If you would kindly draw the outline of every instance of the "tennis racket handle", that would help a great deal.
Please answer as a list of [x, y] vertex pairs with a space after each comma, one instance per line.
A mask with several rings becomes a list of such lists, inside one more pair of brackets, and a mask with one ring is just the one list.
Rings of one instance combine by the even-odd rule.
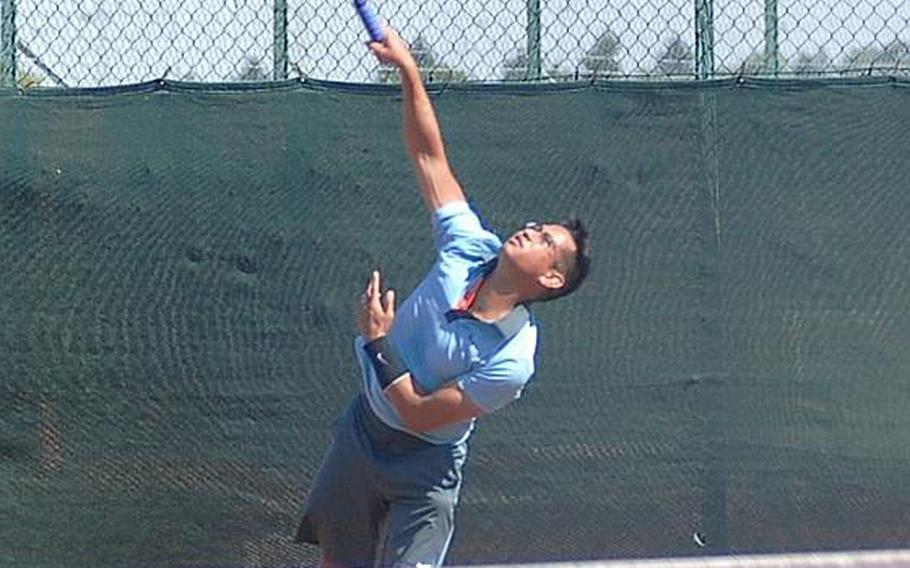
[[375, 10], [368, 4], [367, 0], [354, 0], [354, 4], [369, 34], [372, 41], [381, 42], [386, 38]]

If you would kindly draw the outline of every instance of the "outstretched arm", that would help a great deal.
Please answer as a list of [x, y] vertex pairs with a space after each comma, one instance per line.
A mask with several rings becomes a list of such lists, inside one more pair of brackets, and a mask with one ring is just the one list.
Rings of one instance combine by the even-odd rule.
[[405, 43], [394, 30], [385, 26], [385, 41], [369, 43], [370, 49], [380, 61], [396, 66], [400, 72], [403, 95], [403, 130], [409, 154], [414, 164], [424, 203], [431, 212], [450, 202], [466, 200], [463, 191], [450, 169], [441, 132], [432, 103], [423, 85], [417, 64]]

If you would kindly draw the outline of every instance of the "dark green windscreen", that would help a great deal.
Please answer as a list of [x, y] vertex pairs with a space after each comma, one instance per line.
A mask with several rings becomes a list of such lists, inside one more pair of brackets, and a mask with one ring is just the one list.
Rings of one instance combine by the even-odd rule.
[[[865, 82], [592, 85], [573, 88], [457, 87], [434, 94], [456, 174], [488, 225], [504, 234], [524, 222], [580, 215], [593, 232], [594, 271], [576, 296], [535, 308], [543, 326], [538, 374], [519, 402], [480, 422], [471, 447], [450, 563], [905, 547], [910, 516], [910, 94], [909, 83], [884, 79]], [[401, 139], [399, 100], [396, 91], [324, 84], [218, 91], [177, 83], [113, 91], [0, 95], [0, 327], [0, 564], [9, 567], [220, 566], [266, 567], [310, 563], [315, 553], [291, 542], [306, 492], [328, 442], [328, 427], [359, 386], [352, 348], [354, 299], [374, 265], [401, 295], [413, 288], [433, 260], [429, 225]]]

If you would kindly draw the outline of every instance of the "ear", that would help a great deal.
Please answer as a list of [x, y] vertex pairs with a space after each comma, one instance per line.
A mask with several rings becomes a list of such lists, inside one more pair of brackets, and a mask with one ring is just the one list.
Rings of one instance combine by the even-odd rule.
[[544, 288], [550, 290], [557, 290], [563, 287], [566, 282], [566, 278], [562, 273], [554, 269], [552, 269], [537, 277], [538, 284]]

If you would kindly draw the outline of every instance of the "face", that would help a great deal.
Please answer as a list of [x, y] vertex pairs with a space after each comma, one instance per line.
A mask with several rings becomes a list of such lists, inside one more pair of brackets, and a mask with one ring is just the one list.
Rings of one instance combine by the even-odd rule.
[[501, 259], [507, 262], [519, 272], [533, 279], [539, 286], [550, 289], [559, 289], [565, 282], [566, 260], [572, 258], [576, 249], [574, 240], [569, 230], [559, 224], [543, 224], [532, 222], [510, 236], [504, 243], [501, 253]]

